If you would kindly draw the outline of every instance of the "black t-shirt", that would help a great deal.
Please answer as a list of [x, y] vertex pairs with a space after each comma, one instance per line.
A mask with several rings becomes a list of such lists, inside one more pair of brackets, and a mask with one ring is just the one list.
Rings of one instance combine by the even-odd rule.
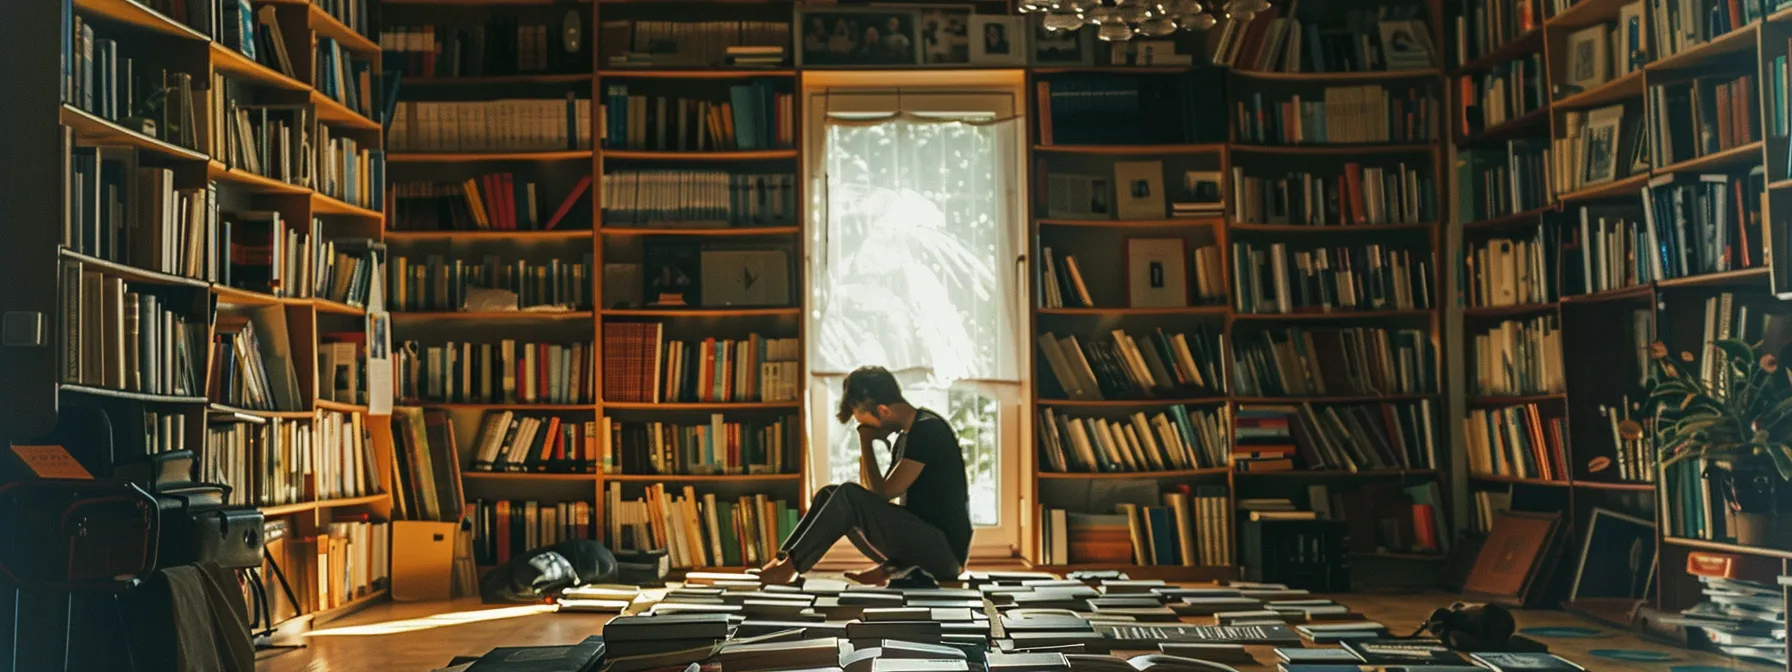
[[953, 428], [938, 414], [926, 409], [919, 409], [909, 430], [899, 437], [893, 449], [892, 465], [905, 458], [925, 465], [920, 474], [907, 490], [903, 498], [904, 506], [918, 517], [939, 529], [944, 533], [961, 565], [966, 562], [972, 535], [972, 529], [968, 509], [968, 485], [963, 457]]

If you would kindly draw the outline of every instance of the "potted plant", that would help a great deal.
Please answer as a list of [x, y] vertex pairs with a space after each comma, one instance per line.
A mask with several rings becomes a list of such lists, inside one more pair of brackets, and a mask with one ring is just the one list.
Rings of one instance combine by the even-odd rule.
[[[1669, 357], [1666, 346], [1658, 342], [1651, 345], [1653, 377], [1650, 400], [1655, 414], [1654, 424], [1662, 468], [1689, 459], [1705, 460], [1705, 475], [1716, 491], [1723, 493], [1734, 516], [1736, 542], [1747, 545], [1771, 545], [1781, 482], [1792, 480], [1792, 369], [1782, 370], [1775, 355], [1761, 352], [1759, 347], [1735, 340], [1714, 341], [1711, 356], [1722, 358], [1708, 375], [1691, 373]], [[1682, 362], [1695, 361], [1691, 353], [1681, 353]]]

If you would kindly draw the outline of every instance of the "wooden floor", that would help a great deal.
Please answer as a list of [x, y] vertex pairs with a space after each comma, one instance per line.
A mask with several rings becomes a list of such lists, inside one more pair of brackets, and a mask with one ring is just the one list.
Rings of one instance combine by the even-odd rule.
[[[306, 648], [264, 654], [256, 668], [262, 672], [421, 672], [446, 665], [456, 655], [479, 655], [497, 646], [569, 644], [600, 632], [609, 615], [552, 613], [552, 606], [486, 606], [472, 598], [446, 603], [379, 603], [313, 631]], [[1603, 634], [1592, 638], [1548, 638], [1552, 651], [1595, 671], [1684, 672], [1685, 665], [1765, 672], [1776, 668], [1733, 661], [1719, 656], [1664, 646], [1558, 611], [1532, 610], [1518, 613], [1519, 628], [1568, 625], [1598, 628]], [[1437, 592], [1405, 595], [1353, 594], [1332, 596], [1400, 635], [1407, 634], [1434, 609], [1452, 603], [1455, 597]], [[1616, 662], [1591, 656], [1586, 652], [1595, 649], [1640, 649], [1669, 652], [1674, 659], [1662, 662]], [[1239, 666], [1242, 672], [1274, 669], [1275, 654], [1266, 646], [1255, 652], [1262, 666]]]

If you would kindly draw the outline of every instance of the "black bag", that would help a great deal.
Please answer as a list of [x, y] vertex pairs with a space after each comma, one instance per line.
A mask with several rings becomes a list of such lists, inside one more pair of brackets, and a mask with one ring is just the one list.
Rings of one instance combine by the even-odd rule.
[[538, 602], [571, 586], [614, 581], [617, 573], [617, 561], [609, 550], [593, 540], [568, 540], [550, 546], [538, 548], [513, 558], [481, 577], [480, 588], [482, 599], [487, 603], [520, 602]]
[[1515, 631], [1515, 621], [1509, 610], [1497, 604], [1477, 604], [1458, 602], [1448, 607], [1435, 610], [1421, 626], [1420, 632], [1429, 632], [1453, 650], [1476, 652], [1498, 652], [1510, 650], [1512, 637]]
[[115, 468], [115, 476], [129, 479], [153, 494], [157, 501], [161, 522], [162, 567], [211, 561], [226, 569], [252, 569], [262, 566], [263, 515], [259, 510], [246, 508], [225, 508], [227, 486], [192, 481], [194, 454], [190, 451], [172, 451], [133, 458]]

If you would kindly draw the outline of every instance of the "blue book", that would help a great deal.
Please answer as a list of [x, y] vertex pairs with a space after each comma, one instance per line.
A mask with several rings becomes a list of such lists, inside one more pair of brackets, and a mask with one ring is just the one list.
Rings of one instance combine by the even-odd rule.
[[1150, 529], [1150, 539], [1153, 546], [1154, 565], [1175, 565], [1180, 564], [1177, 557], [1178, 541], [1178, 534], [1171, 511], [1165, 507], [1144, 507]]
[[749, 85], [730, 86], [730, 99], [734, 125], [736, 148], [743, 150], [759, 149], [758, 138], [758, 129], [755, 122], [756, 108], [754, 101], [753, 88]]
[[1545, 653], [1517, 652], [1468, 653], [1470, 660], [1495, 672], [1514, 672], [1522, 670], [1528, 671], [1532, 670], [1546, 672], [1580, 672], [1585, 669], [1576, 664], [1551, 654]]
[[1306, 49], [1312, 63], [1312, 72], [1329, 72], [1325, 58], [1325, 54], [1317, 23], [1308, 23], [1303, 26], [1308, 44]]

